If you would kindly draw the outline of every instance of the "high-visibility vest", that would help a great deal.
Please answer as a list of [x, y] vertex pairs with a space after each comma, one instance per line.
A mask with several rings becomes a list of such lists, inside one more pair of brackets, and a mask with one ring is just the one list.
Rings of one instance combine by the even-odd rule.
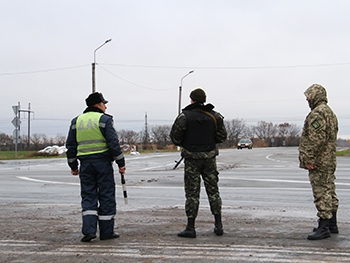
[[96, 112], [88, 112], [78, 116], [76, 124], [76, 136], [78, 145], [77, 150], [78, 150], [77, 155], [78, 156], [92, 155], [93, 154], [102, 153], [108, 151], [108, 147], [105, 139], [101, 132], [100, 127], [100, 119], [103, 114]]

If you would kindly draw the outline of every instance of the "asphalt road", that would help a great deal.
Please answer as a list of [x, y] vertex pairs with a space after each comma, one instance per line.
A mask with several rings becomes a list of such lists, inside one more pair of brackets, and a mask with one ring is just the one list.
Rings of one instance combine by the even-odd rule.
[[[221, 150], [217, 159], [220, 179], [220, 190], [223, 201], [223, 214], [225, 226], [232, 222], [240, 224], [239, 220], [244, 218], [246, 230], [252, 229], [253, 233], [267, 230], [269, 237], [264, 234], [253, 239], [248, 237], [248, 232], [236, 230], [234, 226], [227, 226], [227, 236], [241, 235], [242, 242], [231, 242], [230, 246], [222, 245], [222, 241], [212, 242], [208, 233], [204, 234], [205, 243], [190, 240], [190, 245], [185, 245], [187, 253], [179, 254], [179, 250], [184, 249], [184, 240], [179, 241], [170, 226], [166, 226], [170, 238], [158, 242], [153, 239], [146, 243], [136, 239], [124, 241], [115, 248], [110, 246], [104, 248], [104, 255], [107, 263], [112, 258], [118, 257], [127, 258], [131, 262], [190, 262], [194, 259], [203, 262], [350, 262], [349, 216], [350, 182], [350, 163], [348, 158], [339, 157], [336, 175], [337, 193], [340, 200], [340, 206], [338, 214], [340, 234], [327, 240], [312, 242], [306, 240], [307, 230], [316, 224], [317, 218], [307, 172], [298, 167], [297, 148], [259, 148], [251, 150], [245, 149], [241, 150], [233, 149]], [[11, 210], [10, 206], [18, 205], [18, 213], [26, 213], [26, 209], [39, 209], [45, 207], [52, 210], [57, 217], [64, 217], [58, 210], [63, 210], [63, 214], [71, 212], [73, 216], [78, 216], [74, 211], [78, 210], [80, 202], [79, 189], [79, 178], [71, 175], [65, 159], [47, 159], [0, 162], [0, 203], [3, 211], [9, 211], [10, 218], [3, 214], [0, 218], [1, 228], [6, 228], [9, 221], [16, 223], [15, 208]], [[128, 196], [128, 205], [124, 204], [119, 175], [115, 175], [117, 187], [118, 217], [122, 218], [129, 213], [133, 215], [132, 220], [139, 217], [142, 224], [152, 222], [151, 218], [145, 219], [146, 211], [157, 213], [157, 219], [162, 218], [161, 210], [167, 219], [172, 213], [184, 221], [183, 163], [174, 171], [175, 160], [179, 160], [179, 153], [152, 153], [154, 154], [126, 155], [127, 171], [126, 175]], [[45, 254], [37, 254], [37, 261], [27, 261], [20, 257], [23, 248], [34, 245], [39, 247], [47, 245], [44, 237], [39, 243], [29, 239], [19, 239], [9, 233], [6, 238], [0, 236], [0, 261], [13, 262], [45, 262]], [[65, 247], [61, 254], [55, 250], [50, 256], [65, 256], [68, 260], [63, 262], [87, 262], [81, 255], [88, 254], [101, 255], [97, 248], [89, 246], [88, 250], [79, 244], [73, 243], [75, 251], [78, 245], [78, 252], [69, 252], [69, 247]], [[203, 225], [210, 218], [207, 198], [203, 187], [201, 194], [201, 201], [198, 228], [203, 231], [200, 221], [203, 217]], [[302, 231], [294, 236], [289, 236], [288, 231], [290, 221], [295, 225], [308, 223]], [[273, 241], [276, 230], [281, 234], [280, 240]], [[173, 221], [183, 227], [184, 222]], [[274, 223], [266, 225], [272, 217]], [[291, 240], [282, 245], [281, 241]], [[275, 229], [273, 224], [281, 225]], [[127, 237], [133, 233], [125, 233]], [[143, 248], [146, 252], [140, 254]], [[75, 256], [73, 261], [69, 256]], [[75, 235], [80, 234], [78, 229]]]

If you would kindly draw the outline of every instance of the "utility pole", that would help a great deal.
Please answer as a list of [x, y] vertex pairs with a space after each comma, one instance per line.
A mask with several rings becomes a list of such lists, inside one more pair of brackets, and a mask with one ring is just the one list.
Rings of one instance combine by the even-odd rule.
[[147, 144], [148, 142], [149, 137], [148, 130], [147, 114], [147, 113], [146, 111], [145, 114], [145, 130], [144, 143]]
[[28, 109], [26, 110], [21, 110], [20, 107], [20, 103], [19, 101], [17, 106], [12, 106], [14, 112], [16, 116], [15, 117], [12, 121], [13, 126], [14, 124], [15, 129], [13, 133], [14, 142], [15, 146], [15, 157], [17, 157], [18, 144], [20, 140], [20, 124], [21, 126], [20, 113], [23, 112], [27, 112], [28, 114], [28, 138], [27, 147], [29, 151], [30, 141], [30, 114], [35, 112], [30, 110], [30, 102], [28, 105]]
[[27, 146], [27, 150], [29, 150], [30, 144], [30, 118], [31, 120], [30, 115], [31, 113], [35, 113], [34, 112], [30, 110], [30, 102], [28, 105], [28, 110], [19, 110], [19, 112], [27, 112], [28, 114], [28, 139]]
[[30, 102], [28, 105], [28, 110], [20, 110], [20, 109], [17, 111], [22, 112], [27, 112], [28, 114], [28, 137], [27, 146], [27, 150], [29, 150], [30, 144], [30, 119], [31, 121], [30, 114], [33, 113], [34, 115], [34, 112], [30, 110]]
[[109, 42], [113, 40], [111, 39], [106, 40], [102, 45], [101, 45], [94, 50], [94, 62], [92, 64], [92, 93], [96, 92], [96, 88], [95, 73], [95, 68], [97, 63], [96, 62], [96, 51]]
[[179, 87], [179, 95], [178, 110], [178, 116], [181, 112], [181, 105], [182, 89], [182, 82], [185, 77], [194, 72], [194, 70], [189, 71], [186, 75], [184, 75], [181, 79], [181, 85]]

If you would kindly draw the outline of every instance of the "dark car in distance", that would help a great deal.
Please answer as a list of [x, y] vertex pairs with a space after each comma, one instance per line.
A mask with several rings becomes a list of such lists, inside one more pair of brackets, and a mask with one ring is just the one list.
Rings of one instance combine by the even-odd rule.
[[251, 140], [249, 139], [242, 139], [238, 142], [237, 147], [237, 149], [241, 149], [245, 148], [252, 149], [253, 145]]

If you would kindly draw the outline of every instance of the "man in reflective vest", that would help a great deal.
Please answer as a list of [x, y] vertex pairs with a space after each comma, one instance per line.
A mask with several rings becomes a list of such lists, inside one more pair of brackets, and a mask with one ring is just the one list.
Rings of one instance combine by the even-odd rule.
[[116, 212], [115, 187], [113, 161], [117, 163], [120, 173], [124, 174], [126, 169], [124, 156], [120, 148], [119, 141], [113, 122], [113, 117], [109, 115], [105, 114], [107, 102], [101, 93], [96, 92], [89, 95], [86, 102], [87, 107], [82, 114], [72, 119], [66, 143], [68, 164], [71, 169], [71, 175], [79, 175], [81, 188], [82, 222], [82, 232], [84, 236], [80, 242], [88, 242], [96, 238], [97, 224], [99, 225], [100, 239], [105, 240], [119, 237], [119, 234], [114, 232], [114, 219]]

